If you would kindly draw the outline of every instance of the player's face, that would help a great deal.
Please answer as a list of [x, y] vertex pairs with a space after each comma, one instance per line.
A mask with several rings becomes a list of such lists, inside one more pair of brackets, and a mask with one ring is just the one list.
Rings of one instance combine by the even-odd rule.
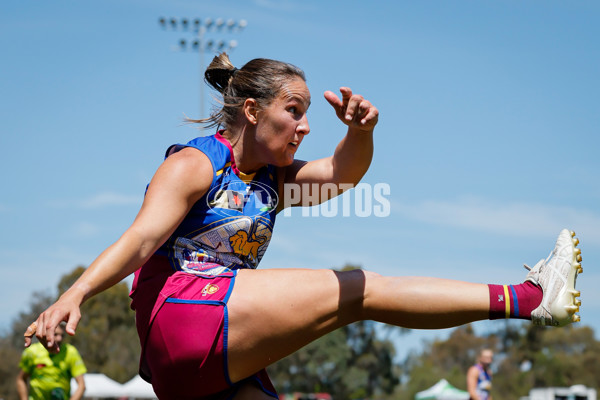
[[[54, 342], [60, 347], [61, 344], [63, 340], [64, 335], [64, 331], [62, 327], [58, 326], [55, 330], [54, 337]], [[55, 351], [53, 350], [49, 350], [49, 352], [54, 353]]]
[[493, 352], [488, 350], [486, 350], [482, 352], [480, 356], [480, 363], [485, 366], [487, 367], [488, 366], [493, 362]]
[[63, 340], [64, 332], [63, 330], [60, 326], [56, 328], [54, 335], [54, 340], [59, 346]]
[[281, 167], [290, 165], [298, 148], [304, 137], [310, 130], [307, 118], [307, 113], [310, 103], [310, 93], [304, 81], [299, 78], [294, 78], [287, 83], [276, 98], [265, 108], [258, 112], [256, 136], [262, 158], [266, 163]]

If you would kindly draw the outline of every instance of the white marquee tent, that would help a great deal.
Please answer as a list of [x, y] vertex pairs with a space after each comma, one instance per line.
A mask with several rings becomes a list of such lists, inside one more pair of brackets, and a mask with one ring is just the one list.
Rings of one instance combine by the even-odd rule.
[[124, 384], [123, 383], [123, 388], [125, 395], [130, 399], [155, 399], [157, 398], [150, 384], [142, 379], [141, 376], [138, 375], [132, 379]]
[[415, 396], [415, 400], [469, 400], [469, 396], [468, 392], [459, 389], [453, 386], [447, 381], [444, 379], [442, 379], [429, 389], [419, 392]]
[[[86, 389], [84, 395], [84, 399], [89, 399], [94, 400], [110, 398], [117, 399], [134, 400], [157, 399], [151, 385], [143, 380], [139, 375], [124, 384], [121, 384], [109, 378], [105, 374], [92, 373], [84, 374]], [[75, 379], [72, 379], [71, 384], [71, 393], [78, 387]]]

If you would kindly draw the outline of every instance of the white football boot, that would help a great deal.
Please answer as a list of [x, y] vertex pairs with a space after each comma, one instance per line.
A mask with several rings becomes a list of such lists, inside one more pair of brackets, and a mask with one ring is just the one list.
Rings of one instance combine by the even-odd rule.
[[536, 325], [563, 326], [573, 322], [580, 322], [580, 316], [575, 314], [582, 302], [576, 298], [580, 296], [580, 292], [575, 289], [577, 274], [583, 272], [581, 265], [582, 258], [580, 249], [576, 247], [579, 243], [573, 232], [563, 228], [558, 237], [555, 247], [546, 260], [541, 260], [532, 268], [525, 266], [530, 271], [525, 279], [540, 286], [543, 291], [543, 298], [541, 303], [531, 314], [532, 321]]

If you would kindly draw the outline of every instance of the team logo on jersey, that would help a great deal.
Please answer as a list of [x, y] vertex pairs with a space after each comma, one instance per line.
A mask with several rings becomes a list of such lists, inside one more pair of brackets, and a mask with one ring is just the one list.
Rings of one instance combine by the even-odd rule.
[[227, 212], [220, 212], [220, 210], [233, 210], [241, 212], [252, 212], [256, 215], [267, 213], [276, 208], [279, 200], [276, 191], [271, 187], [256, 181], [253, 181], [248, 184], [241, 181], [231, 181], [224, 187], [214, 187], [208, 194], [206, 198], [208, 207], [223, 215], [230, 216]]
[[209, 205], [211, 208], [230, 209], [242, 212], [244, 205], [244, 200], [245, 196], [244, 192], [233, 190], [228, 189], [226, 190], [221, 190], [217, 191], [214, 198]]
[[211, 295], [215, 293], [219, 290], [219, 286], [209, 283], [202, 289], [202, 296], [204, 296]]

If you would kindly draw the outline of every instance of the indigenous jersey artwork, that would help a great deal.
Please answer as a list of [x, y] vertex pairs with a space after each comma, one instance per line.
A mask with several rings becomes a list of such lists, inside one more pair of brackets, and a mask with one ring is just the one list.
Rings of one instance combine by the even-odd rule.
[[212, 163], [214, 174], [210, 189], [192, 208], [184, 220], [173, 234], [156, 253], [168, 256], [172, 267], [176, 270], [201, 275], [217, 275], [227, 271], [243, 268], [256, 268], [270, 241], [274, 223], [277, 203], [277, 185], [274, 166], [269, 165], [250, 175], [245, 175], [236, 168], [232, 150], [227, 140], [218, 133], [212, 136], [196, 138], [185, 145], [173, 145], [167, 152], [167, 156], [187, 147], [195, 148], [203, 152]]

